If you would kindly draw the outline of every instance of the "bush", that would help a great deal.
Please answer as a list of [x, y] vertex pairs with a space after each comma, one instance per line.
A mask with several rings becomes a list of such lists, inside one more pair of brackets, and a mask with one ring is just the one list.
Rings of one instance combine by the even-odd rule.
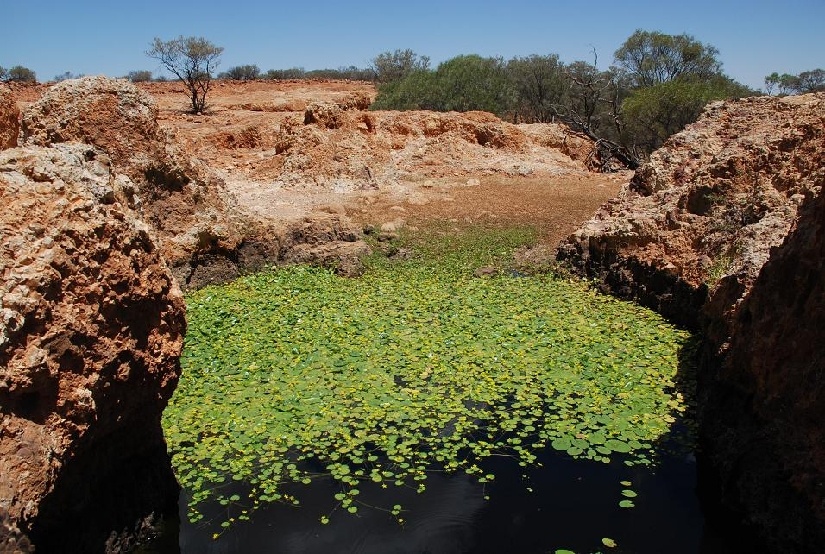
[[371, 68], [375, 80], [380, 83], [387, 83], [401, 80], [413, 73], [428, 70], [430, 59], [426, 56], [420, 56], [410, 49], [402, 50], [398, 49], [393, 52], [385, 52], [378, 55], [372, 62]]
[[441, 64], [435, 72], [421, 69], [408, 73], [405, 77], [379, 85], [378, 95], [372, 109], [425, 109], [439, 111], [458, 111], [463, 112], [475, 110], [486, 111], [502, 115], [508, 111], [512, 104], [512, 89], [508, 82], [503, 61], [498, 58], [485, 58], [475, 55], [467, 55], [453, 58]]
[[16, 65], [6, 71], [2, 79], [6, 81], [23, 82], [36, 82], [36, 73], [30, 69], [20, 65]]
[[301, 79], [305, 78], [306, 72], [304, 68], [300, 67], [294, 67], [296, 68], [284, 69], [270, 69], [263, 75], [263, 79], [280, 80]]
[[513, 116], [515, 121], [534, 122], [548, 122], [555, 121], [561, 114], [562, 107], [565, 103], [569, 84], [564, 71], [564, 66], [556, 55], [541, 56], [532, 55], [525, 58], [514, 58], [507, 63], [506, 69], [508, 78], [515, 93], [515, 101], [513, 107]]
[[404, 79], [379, 85], [378, 94], [370, 109], [375, 110], [410, 110], [437, 109], [435, 77], [434, 73], [430, 71], [417, 71], [410, 74]]
[[152, 80], [152, 72], [147, 70], [139, 70], [137, 71], [132, 71], [128, 73], [126, 78], [132, 82], [148, 82]]
[[55, 82], [59, 82], [67, 80], [80, 78], [84, 76], [84, 74], [75, 74], [71, 72], [67, 71], [62, 74], [57, 75], [53, 78]]
[[245, 65], [241, 66], [230, 67], [226, 72], [223, 72], [218, 75], [218, 79], [245, 80], [254, 80], [260, 78], [261, 71], [257, 65]]
[[716, 100], [737, 98], [756, 94], [752, 90], [726, 77], [720, 76], [710, 80], [676, 80], [634, 90], [622, 104], [621, 115], [626, 126], [624, 141], [646, 153], [650, 153], [661, 146], [667, 138], [698, 118], [707, 103]]

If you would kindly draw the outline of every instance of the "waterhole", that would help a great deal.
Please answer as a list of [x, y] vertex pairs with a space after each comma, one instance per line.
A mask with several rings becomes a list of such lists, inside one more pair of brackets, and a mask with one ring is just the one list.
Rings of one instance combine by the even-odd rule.
[[[549, 272], [506, 271], [508, 253], [523, 236], [501, 234], [455, 239], [397, 263], [376, 257], [360, 279], [345, 279], [329, 270], [299, 266], [262, 272], [223, 286], [201, 289], [187, 298], [189, 324], [180, 385], [162, 420], [175, 471], [182, 488], [180, 525], [154, 546], [177, 552], [404, 552], [718, 552], [719, 539], [706, 528], [695, 494], [695, 462], [692, 455], [692, 337], [647, 310], [596, 293], [584, 283]], [[481, 279], [473, 275], [478, 265], [502, 268]]]

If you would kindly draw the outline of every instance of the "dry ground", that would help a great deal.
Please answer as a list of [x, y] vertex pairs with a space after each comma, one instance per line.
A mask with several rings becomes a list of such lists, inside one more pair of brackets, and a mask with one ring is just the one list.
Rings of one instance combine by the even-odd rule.
[[[159, 124], [173, 132], [179, 145], [223, 179], [244, 210], [272, 222], [302, 220], [318, 212], [345, 214], [363, 225], [397, 221], [412, 227], [433, 220], [494, 225], [526, 224], [536, 226], [545, 242], [554, 246], [593, 214], [600, 205], [614, 196], [630, 177], [630, 173], [601, 174], [588, 171], [580, 159], [572, 160], [558, 150], [532, 144], [541, 141], [542, 130], [532, 126], [519, 126], [529, 144], [518, 148], [470, 145], [458, 139], [456, 133], [420, 137], [416, 143], [403, 130], [397, 135], [368, 143], [367, 164], [403, 158], [407, 168], [390, 179], [375, 179], [355, 187], [350, 173], [348, 184], [340, 186], [328, 177], [319, 179], [317, 167], [324, 165], [328, 174], [339, 153], [311, 151], [309, 165], [285, 181], [278, 177], [284, 166], [278, 143], [285, 130], [303, 121], [305, 108], [314, 102], [341, 103], [358, 96], [374, 99], [375, 89], [371, 83], [342, 81], [293, 81], [214, 82], [208, 98], [210, 109], [206, 115], [196, 116], [187, 113], [188, 101], [183, 85], [176, 82], [139, 84], [141, 88], [153, 96], [159, 106]], [[339, 129], [325, 139], [347, 151], [343, 165], [359, 162], [358, 149], [365, 150], [364, 143], [348, 142], [346, 131]], [[48, 86], [15, 87], [14, 92], [21, 109], [36, 101]], [[433, 123], [424, 112], [390, 124], [402, 128]], [[472, 123], [486, 125], [488, 116], [467, 114]], [[464, 125], [459, 115], [453, 125]], [[301, 150], [306, 143], [299, 143], [293, 150]]]
[[176, 83], [154, 83], [141, 86], [159, 103], [161, 124], [173, 130], [185, 149], [220, 174], [244, 208], [265, 218], [300, 219], [318, 211], [345, 213], [355, 220], [369, 225], [400, 220], [408, 225], [418, 225], [433, 219], [465, 223], [481, 223], [493, 225], [528, 224], [538, 228], [544, 241], [554, 245], [574, 230], [629, 179], [630, 173], [600, 174], [581, 169], [566, 168], [554, 175], [540, 172], [525, 176], [504, 174], [497, 171], [460, 172], [446, 159], [442, 165], [428, 161], [427, 174], [395, 180], [391, 185], [340, 190], [307, 182], [304, 186], [286, 186], [273, 180], [264, 170], [273, 152], [243, 144], [244, 130], [256, 129], [259, 142], [266, 142], [268, 133], [277, 133], [289, 118], [302, 119], [305, 108], [312, 102], [341, 102], [356, 94], [375, 95], [372, 84], [346, 81], [309, 82], [305, 81], [259, 82], [217, 82], [209, 97], [211, 109], [205, 117], [185, 114], [187, 100], [182, 86]]

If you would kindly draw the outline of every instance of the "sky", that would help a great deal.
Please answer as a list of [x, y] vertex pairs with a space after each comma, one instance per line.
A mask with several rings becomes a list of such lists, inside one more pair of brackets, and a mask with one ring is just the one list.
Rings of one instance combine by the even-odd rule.
[[557, 54], [564, 63], [584, 59], [605, 69], [612, 63], [615, 50], [637, 29], [674, 34], [686, 33], [718, 50], [725, 74], [753, 88], [762, 88], [765, 76], [775, 71], [793, 74], [825, 66], [825, 0], [743, 1], [671, 0], [497, 1], [480, 0], [459, 2], [425, 0], [341, 1], [181, 0], [0, 0], [4, 22], [0, 38], [0, 67], [22, 65], [35, 71], [41, 82], [66, 73], [119, 77], [136, 70], [151, 70], [156, 76], [163, 73], [159, 64], [144, 54], [153, 38], [170, 39], [180, 36], [202, 36], [224, 49], [219, 71], [238, 65], [256, 64], [260, 69], [366, 67], [378, 53], [407, 48], [431, 58], [432, 66], [461, 54], [505, 57]]

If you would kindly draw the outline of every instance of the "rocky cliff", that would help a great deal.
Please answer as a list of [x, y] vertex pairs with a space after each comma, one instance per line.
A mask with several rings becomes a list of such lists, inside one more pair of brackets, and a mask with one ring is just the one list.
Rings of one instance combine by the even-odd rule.
[[151, 531], [158, 515], [177, 512], [177, 490], [160, 425], [160, 416], [177, 383], [185, 323], [184, 304], [178, 281], [194, 286], [211, 281], [222, 281], [258, 264], [293, 257], [322, 263], [359, 254], [357, 234], [333, 214], [315, 221], [300, 221], [285, 229], [273, 229], [240, 213], [221, 180], [177, 150], [171, 137], [158, 126], [155, 102], [128, 82], [94, 77], [59, 83], [20, 113], [5, 88], [0, 94], [0, 302], [0, 550], [27, 551], [33, 543], [39, 551], [95, 552], [124, 550]]
[[42, 551], [92, 552], [120, 546], [154, 513], [175, 506], [177, 489], [160, 427], [160, 415], [176, 385], [185, 324], [183, 298], [162, 257], [152, 230], [128, 208], [134, 193], [129, 182], [113, 172], [110, 158], [98, 149], [84, 144], [57, 144], [49, 148], [29, 146], [0, 151], [0, 269], [0, 505], [8, 527], [17, 526]]
[[792, 230], [782, 245], [774, 249], [728, 327], [731, 332], [728, 352], [723, 358], [708, 353], [699, 385], [701, 406], [702, 446], [707, 455], [704, 476], [710, 480], [709, 494], [733, 517], [745, 516], [746, 525], [757, 530], [772, 552], [821, 552], [825, 539], [825, 357], [825, 195], [820, 193], [805, 200]]
[[580, 273], [596, 279], [604, 290], [639, 301], [704, 334], [705, 353], [700, 374], [700, 424], [707, 468], [724, 509], [752, 526], [772, 551], [812, 552], [821, 547], [825, 525], [825, 472], [821, 423], [825, 383], [822, 373], [823, 326], [822, 257], [823, 186], [825, 176], [825, 93], [777, 99], [765, 97], [710, 104], [701, 119], [670, 139], [635, 175], [628, 187], [560, 246], [558, 256]]

